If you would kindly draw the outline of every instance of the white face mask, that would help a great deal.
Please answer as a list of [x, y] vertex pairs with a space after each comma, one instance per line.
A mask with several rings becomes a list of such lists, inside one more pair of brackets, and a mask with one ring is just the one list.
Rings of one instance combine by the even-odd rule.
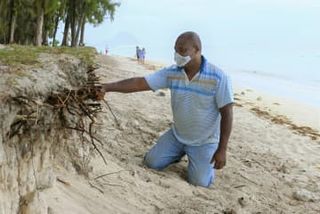
[[181, 56], [179, 53], [175, 52], [174, 57], [175, 63], [176, 61], [177, 66], [182, 67], [183, 67], [188, 63], [191, 61], [191, 57], [189, 56]]

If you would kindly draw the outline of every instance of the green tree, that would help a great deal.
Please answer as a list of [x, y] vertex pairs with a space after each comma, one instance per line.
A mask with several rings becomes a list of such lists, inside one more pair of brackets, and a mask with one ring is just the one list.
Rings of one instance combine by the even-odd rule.
[[63, 46], [68, 46], [69, 40], [71, 46], [84, 45], [85, 24], [89, 23], [95, 26], [100, 24], [107, 18], [113, 20], [115, 11], [120, 4], [112, 2], [111, 0], [0, 0], [0, 43], [4, 43], [33, 44], [38, 46], [43, 45], [47, 45], [49, 38], [53, 38], [52, 43], [54, 47], [57, 44], [56, 39], [57, 30], [60, 22], [64, 21], [64, 27], [62, 43]]
[[67, 45], [67, 39], [70, 26], [71, 36], [71, 46], [76, 46], [80, 45], [80, 46], [84, 45], [84, 41], [85, 25], [87, 23], [93, 24], [95, 27], [103, 22], [105, 18], [109, 18], [113, 20], [116, 9], [121, 4], [112, 2], [109, 0], [78, 0], [76, 5], [74, 0], [69, 0], [68, 4], [69, 9], [67, 9], [64, 36], [63, 40], [62, 45]]

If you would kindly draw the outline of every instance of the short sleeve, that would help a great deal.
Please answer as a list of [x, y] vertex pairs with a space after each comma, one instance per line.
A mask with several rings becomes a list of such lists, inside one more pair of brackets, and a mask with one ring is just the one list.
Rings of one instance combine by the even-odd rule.
[[144, 77], [150, 88], [154, 91], [158, 90], [159, 89], [168, 88], [168, 83], [167, 78], [168, 74], [168, 70], [169, 69], [165, 68], [148, 75], [147, 75]]
[[225, 106], [226, 105], [234, 102], [232, 86], [230, 77], [224, 74], [219, 82], [219, 84], [216, 93], [216, 102], [219, 109]]

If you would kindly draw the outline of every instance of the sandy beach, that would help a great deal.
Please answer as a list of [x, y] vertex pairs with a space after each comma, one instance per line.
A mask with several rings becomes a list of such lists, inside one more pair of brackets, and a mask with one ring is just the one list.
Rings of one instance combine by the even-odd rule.
[[[149, 169], [142, 164], [142, 160], [145, 153], [155, 142], [160, 135], [169, 128], [172, 121], [170, 102], [170, 94], [168, 90], [163, 90], [155, 92], [142, 92], [131, 94], [108, 93], [105, 98], [110, 106], [113, 113], [106, 106], [95, 128], [97, 137], [103, 141], [103, 147], [100, 148], [107, 161], [107, 166], [97, 154], [92, 163], [93, 171], [89, 176], [89, 180], [81, 176], [69, 172], [57, 166], [55, 170], [58, 175], [58, 180], [53, 188], [47, 189], [40, 193], [52, 209], [50, 213], [167, 213], [223, 213], [227, 214], [264, 213], [320, 213], [320, 157], [319, 110], [299, 104], [295, 105], [282, 99], [273, 98], [250, 89], [236, 88], [235, 93], [236, 102], [234, 112], [234, 127], [229, 145], [227, 165], [223, 170], [217, 171], [216, 183], [208, 189], [191, 185], [186, 182], [187, 158], [160, 172]], [[161, 63], [155, 64], [139, 65], [134, 59], [114, 56], [98, 56], [99, 69], [95, 72], [102, 77], [102, 83], [137, 76], [142, 76], [161, 67]]]

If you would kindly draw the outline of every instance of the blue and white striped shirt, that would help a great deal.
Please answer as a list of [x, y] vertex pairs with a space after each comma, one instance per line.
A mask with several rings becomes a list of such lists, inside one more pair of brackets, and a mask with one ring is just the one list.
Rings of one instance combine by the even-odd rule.
[[203, 57], [200, 70], [190, 82], [183, 68], [173, 65], [146, 76], [145, 79], [152, 90], [156, 90], [164, 88], [169, 88], [171, 91], [171, 103], [174, 123], [172, 127], [175, 137], [182, 143], [189, 145], [201, 145], [209, 143], [219, 143], [220, 135], [220, 126], [221, 116], [219, 110], [222, 107], [233, 102], [233, 93], [230, 79], [222, 70], [211, 64]]

